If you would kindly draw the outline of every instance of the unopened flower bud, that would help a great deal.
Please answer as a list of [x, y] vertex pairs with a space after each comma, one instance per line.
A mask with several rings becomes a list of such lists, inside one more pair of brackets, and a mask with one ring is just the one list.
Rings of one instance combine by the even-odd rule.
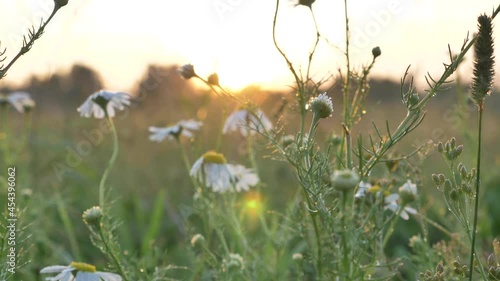
[[439, 175], [435, 174], [432, 174], [432, 179], [434, 184], [439, 188], [443, 183], [440, 178]]
[[64, 6], [68, 4], [68, 0], [54, 0], [55, 5], [56, 9], [57, 9]]
[[217, 73], [212, 73], [214, 74], [209, 75], [207, 79], [207, 82], [210, 84], [215, 86], [219, 86], [219, 78]]
[[437, 149], [439, 153], [442, 153], [444, 150], [444, 146], [442, 142], [439, 142], [437, 146]]
[[193, 77], [197, 76], [194, 70], [194, 66], [191, 64], [186, 64], [178, 69], [178, 73], [185, 79], [189, 79]]
[[292, 258], [294, 261], [299, 263], [303, 261], [303, 255], [300, 253], [294, 253], [292, 256]]
[[205, 243], [205, 239], [203, 235], [199, 234], [196, 234], [192, 237], [191, 242], [192, 247], [197, 248], [202, 248]]
[[100, 227], [100, 225], [101, 219], [103, 215], [102, 210], [99, 206], [95, 206], [91, 208], [90, 208], [83, 212], [83, 213], [82, 217], [84, 222], [88, 225], [93, 226]]
[[372, 50], [372, 54], [374, 58], [376, 58], [381, 55], [381, 51], [380, 47], [376, 46], [378, 47], [374, 47]]
[[358, 174], [351, 170], [342, 170], [338, 171], [335, 171], [332, 177], [332, 181], [334, 188], [338, 189], [340, 191], [347, 191], [354, 190], [355, 187], [359, 184], [360, 180]]

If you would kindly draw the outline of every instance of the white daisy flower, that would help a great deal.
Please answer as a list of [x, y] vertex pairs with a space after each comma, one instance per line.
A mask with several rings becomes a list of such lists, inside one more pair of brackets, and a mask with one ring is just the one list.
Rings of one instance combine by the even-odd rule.
[[215, 192], [221, 192], [234, 191], [239, 192], [244, 191], [248, 191], [250, 187], [259, 184], [259, 177], [250, 169], [238, 164], [228, 164], [223, 154], [217, 153], [213, 151], [209, 151], [197, 160], [193, 165], [190, 172], [190, 176], [202, 183], [208, 188], [210, 188]]
[[22, 92], [20, 91], [18, 92], [14, 92], [7, 95], [1, 95], [0, 98], [0, 103], [12, 105], [18, 112], [23, 113], [24, 113], [35, 107], [35, 103], [30, 94], [26, 92]]
[[259, 182], [259, 178], [252, 170], [247, 168], [242, 165], [236, 164], [237, 165], [228, 164], [229, 170], [233, 176], [234, 184], [234, 188], [236, 192], [244, 191], [248, 191], [251, 186], [256, 186]]
[[326, 92], [315, 97], [311, 98], [309, 102], [306, 106], [306, 109], [309, 109], [314, 113], [320, 118], [326, 118], [331, 116], [333, 111], [333, 104], [331, 99], [327, 94]]
[[373, 186], [369, 183], [365, 183], [364, 181], [361, 181], [358, 186], [357, 193], [356, 191], [355, 198], [359, 199], [365, 197], [367, 193], [372, 187]]
[[253, 135], [257, 132], [261, 132], [271, 130], [273, 127], [272, 123], [260, 109], [254, 114], [245, 109], [241, 109], [234, 112], [226, 119], [223, 129], [224, 134], [238, 130], [241, 134], [241, 135], [245, 137], [249, 135]]
[[126, 106], [130, 105], [130, 100], [131, 96], [127, 93], [119, 92], [113, 92], [102, 90], [89, 96], [85, 102], [76, 110], [80, 112], [81, 116], [89, 118], [93, 115], [95, 118], [100, 119], [106, 117], [106, 116], [111, 118], [115, 116], [115, 110], [124, 110]]
[[399, 188], [399, 193], [401, 197], [402, 201], [402, 204], [405, 205], [412, 202], [416, 200], [417, 194], [417, 189], [416, 184], [413, 184], [409, 179], [404, 185]]
[[190, 176], [202, 183], [205, 187], [210, 188], [215, 192], [226, 192], [232, 188], [232, 183], [234, 180], [231, 171], [223, 154], [217, 153], [213, 151], [209, 151], [197, 160], [193, 165], [190, 171]]
[[[68, 266], [56, 265], [43, 268], [39, 273], [59, 273], [54, 277], [48, 277], [44, 280], [55, 281], [116, 281], [121, 281], [122, 277], [116, 274], [107, 272], [102, 272], [96, 271], [95, 266], [88, 264], [77, 262], [73, 262]], [[76, 275], [72, 275], [74, 271], [76, 271]]]
[[190, 138], [194, 136], [192, 131], [198, 130], [203, 124], [202, 122], [190, 119], [192, 120], [181, 120], [176, 124], [172, 126], [163, 128], [151, 126], [149, 130], [151, 134], [149, 138], [151, 141], [160, 142], [167, 138], [170, 140], [178, 139], [180, 135]]
[[413, 208], [406, 206], [398, 204], [398, 202], [400, 198], [399, 194], [393, 193], [395, 194], [391, 194], [384, 198], [384, 201], [385, 205], [384, 209], [389, 210], [390, 210], [395, 213], [396, 213], [401, 209], [399, 208], [403, 208], [400, 212], [400, 217], [405, 220], [409, 220], [409, 215], [407, 214], [417, 214], [417, 211]]

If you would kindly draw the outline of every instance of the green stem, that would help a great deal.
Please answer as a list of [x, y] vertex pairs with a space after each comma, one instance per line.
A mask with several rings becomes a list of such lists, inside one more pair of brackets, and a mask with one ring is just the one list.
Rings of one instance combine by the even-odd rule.
[[3, 141], [2, 139], [3, 144], [2, 146], [4, 158], [4, 161], [7, 168], [10, 164], [9, 142], [8, 129], [8, 106], [4, 105], [3, 107], [2, 105], [2, 130], [1, 132], [3, 136]]
[[[481, 169], [480, 167], [481, 159], [482, 137], [482, 125], [483, 105], [482, 101], [478, 106], [478, 137], [477, 160], [477, 171], [476, 184], [475, 197], [474, 216], [471, 247], [470, 259], [470, 263], [469, 268], [470, 268], [469, 281], [472, 281], [473, 269], [473, 264], [475, 252], [475, 247], [477, 227], [477, 222], [479, 201], [480, 181], [480, 173]], [[478, 263], [480, 262], [478, 259]]]
[[120, 262], [119, 262], [117, 257], [116, 257], [114, 252], [113, 252], [108, 244], [108, 241], [104, 236], [101, 225], [98, 229], [99, 235], [105, 247], [106, 251], [111, 257], [118, 271], [122, 278], [126, 281], [128, 281], [128, 279], [125, 274], [125, 272], [122, 267]]
[[347, 227], [345, 219], [347, 215], [346, 213], [347, 191], [343, 191], [342, 194], [342, 212], [343, 212], [341, 220], [342, 228], [342, 237], [343, 259], [344, 272], [345, 276], [350, 276], [349, 259], [349, 251], [347, 243]]
[[111, 117], [106, 117], [107, 119], [108, 124], [112, 132], [113, 138], [113, 150], [112, 155], [104, 172], [99, 185], [99, 204], [100, 208], [104, 210], [105, 208], [105, 187], [106, 181], [112, 168], [113, 167], [117, 157], [118, 156], [119, 148], [118, 138], [116, 128], [113, 121]]
[[64, 206], [64, 202], [61, 198], [60, 194], [58, 190], [55, 191], [56, 198], [57, 210], [62, 221], [64, 228], [64, 229], [69, 240], [71, 249], [77, 260], [81, 260], [81, 253], [78, 244], [76, 240], [76, 233], [75, 233], [72, 221], [69, 216], [66, 207]]
[[399, 206], [398, 210], [397, 210], [391, 223], [384, 237], [382, 245], [382, 249], [384, 249], [388, 241], [394, 230], [396, 223], [398, 220], [400, 215], [404, 209], [404, 206]]

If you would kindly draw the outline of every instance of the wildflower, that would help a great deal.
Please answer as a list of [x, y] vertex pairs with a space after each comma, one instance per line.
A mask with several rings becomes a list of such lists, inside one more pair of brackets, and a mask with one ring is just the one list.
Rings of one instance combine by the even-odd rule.
[[248, 191], [251, 186], [255, 186], [259, 183], [259, 179], [257, 175], [247, 168], [242, 165], [237, 164], [237, 165], [228, 164], [228, 167], [233, 179], [234, 188], [236, 192], [244, 191]]
[[103, 215], [101, 208], [99, 206], [95, 206], [91, 208], [86, 210], [83, 214], [82, 217], [85, 223], [91, 225], [99, 227], [100, 226], [100, 222]]
[[486, 15], [482, 15], [478, 17], [478, 23], [479, 29], [476, 41], [474, 45], [474, 58], [475, 56], [473, 75], [474, 73], [472, 88], [472, 98], [477, 104], [481, 106], [486, 96], [490, 94], [493, 81], [494, 71], [494, 56], [493, 51], [494, 44], [492, 36], [492, 18]]
[[360, 199], [366, 196], [367, 192], [372, 188], [372, 185], [370, 183], [366, 183], [363, 181], [361, 181], [358, 186], [358, 189], [355, 195], [356, 200], [357, 199]]
[[219, 78], [217, 73], [212, 73], [214, 74], [209, 75], [207, 79], [208, 84], [214, 85], [215, 86], [219, 86]]
[[299, 3], [296, 5], [303, 5], [308, 7], [311, 8], [312, 4], [316, 1], [314, 0], [299, 0]]
[[332, 182], [334, 187], [338, 189], [340, 191], [347, 191], [352, 190], [358, 185], [359, 181], [359, 177], [354, 171], [350, 170], [343, 170], [339, 171], [335, 171], [332, 177]]
[[376, 46], [378, 47], [374, 47], [372, 50], [372, 54], [374, 58], [374, 59], [381, 55], [381, 51], [380, 47]]
[[417, 191], [416, 184], [413, 184], [409, 179], [404, 185], [399, 188], [399, 193], [402, 200], [402, 204], [405, 205], [412, 202], [416, 199]]
[[297, 262], [302, 262], [303, 258], [303, 255], [300, 253], [295, 253], [292, 255], [292, 259]]
[[[398, 202], [400, 198], [399, 194], [393, 193], [395, 194], [391, 194], [384, 198], [384, 201], [385, 205], [384, 209], [389, 210], [390, 210], [395, 213], [400, 212], [400, 217], [405, 220], [409, 220], [409, 213], [412, 214], [416, 214], [417, 212], [415, 209], [410, 207], [398, 204]], [[401, 210], [399, 209], [402, 208]]]
[[281, 145], [285, 148], [289, 146], [295, 142], [295, 137], [292, 135], [285, 135], [281, 137]]
[[0, 104], [9, 104], [13, 106], [18, 112], [23, 113], [30, 111], [34, 106], [35, 108], [35, 103], [33, 99], [31, 97], [29, 93], [20, 91], [18, 92], [14, 92], [7, 95], [8, 96], [2, 95], [0, 97]]
[[192, 120], [181, 120], [176, 124], [172, 126], [163, 128], [152, 126], [148, 128], [151, 133], [149, 138], [151, 141], [160, 142], [167, 138], [170, 140], [179, 139], [180, 135], [190, 138], [194, 136], [192, 131], [198, 130], [203, 124], [202, 122], [190, 119]]
[[54, 0], [54, 1], [56, 8], [59, 8], [64, 6], [68, 4], [68, 0]]
[[253, 135], [257, 132], [261, 132], [270, 130], [274, 127], [265, 114], [259, 109], [254, 113], [251, 112], [245, 109], [241, 109], [232, 113], [226, 120], [223, 129], [224, 134], [238, 130], [238, 128], [242, 136], [246, 137], [249, 135]]
[[189, 79], [193, 77], [196, 77], [197, 75], [194, 70], [194, 66], [191, 64], [186, 64], [178, 69], [178, 73], [185, 79]]
[[130, 95], [126, 93], [120, 92], [113, 92], [101, 90], [89, 96], [85, 102], [76, 110], [80, 112], [81, 116], [89, 118], [93, 115], [95, 118], [100, 119], [105, 117], [109, 117], [111, 118], [115, 116], [115, 110], [124, 110], [126, 106], [130, 105]]
[[191, 242], [191, 246], [195, 248], [203, 246], [205, 243], [205, 239], [203, 235], [199, 234], [196, 234], [192, 237]]
[[310, 109], [313, 113], [317, 115], [318, 118], [326, 118], [331, 116], [333, 111], [333, 104], [331, 98], [327, 96], [326, 92], [321, 94], [316, 97], [310, 99], [309, 103], [306, 105], [306, 109]]
[[234, 191], [238, 192], [243, 191], [248, 191], [251, 186], [254, 186], [259, 183], [259, 179], [257, 175], [250, 170], [243, 166], [238, 164], [234, 165], [232, 164], [228, 164], [223, 154], [217, 153], [213, 151], [209, 151], [197, 160], [191, 168], [190, 175], [199, 181], [203, 183], [206, 187], [211, 188], [215, 192], [219, 192]]
[[245, 269], [245, 265], [244, 260], [239, 254], [230, 253], [228, 259], [224, 259], [223, 262], [224, 270], [227, 271], [239, 270], [243, 270]]
[[[45, 280], [60, 281], [58, 280], [65, 281], [96, 281], [100, 280], [107, 281], [120, 281], [122, 280], [121, 276], [113, 273], [96, 271], [95, 266], [89, 264], [77, 262], [73, 262], [68, 266], [56, 265], [43, 268], [39, 273], [59, 273], [54, 277], [49, 277]], [[76, 271], [76, 276], [73, 275], [72, 271]]]
[[211, 188], [215, 192], [225, 192], [231, 188], [231, 183], [234, 179], [231, 173], [230, 167], [228, 167], [227, 162], [223, 154], [217, 153], [213, 151], [209, 151], [197, 160], [193, 165], [190, 171], [190, 176], [196, 179], [204, 184], [207, 188]]

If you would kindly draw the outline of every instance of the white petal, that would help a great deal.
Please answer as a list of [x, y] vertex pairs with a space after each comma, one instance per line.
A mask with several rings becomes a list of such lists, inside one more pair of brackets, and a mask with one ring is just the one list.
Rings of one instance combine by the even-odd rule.
[[85, 272], [79, 271], [76, 276], [75, 281], [101, 281], [100, 278], [100, 276], [95, 273], [87, 272]]
[[49, 266], [44, 268], [39, 272], [42, 273], [50, 273], [61, 272], [66, 269], [67, 269], [71, 268], [69, 266], [55, 265], [53, 266]]
[[399, 199], [399, 195], [395, 193], [388, 195], [384, 200], [386, 204], [390, 204], [389, 203], [397, 201]]
[[103, 272], [94, 272], [98, 275], [105, 281], [122, 281], [122, 277], [119, 275], [113, 273]]
[[400, 214], [400, 217], [404, 220], [408, 220], [409, 218], [409, 217], [408, 213], [404, 210], [402, 210]]
[[405, 207], [404, 210], [409, 213], [412, 214], [417, 214], [417, 210], [413, 208], [409, 207]]

